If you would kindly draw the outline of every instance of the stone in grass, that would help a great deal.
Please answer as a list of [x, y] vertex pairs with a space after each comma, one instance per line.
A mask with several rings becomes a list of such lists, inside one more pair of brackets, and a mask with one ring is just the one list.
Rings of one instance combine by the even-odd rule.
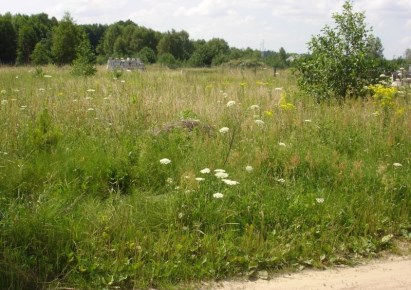
[[259, 279], [264, 280], [269, 280], [269, 275], [267, 271], [266, 270], [262, 270], [258, 271], [254, 270], [250, 272], [249, 271], [248, 278], [251, 281], [255, 281]]

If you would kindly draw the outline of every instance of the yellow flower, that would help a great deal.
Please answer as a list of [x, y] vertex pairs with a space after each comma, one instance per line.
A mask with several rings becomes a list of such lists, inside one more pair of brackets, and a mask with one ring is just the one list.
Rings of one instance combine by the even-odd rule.
[[380, 84], [376, 84], [378, 85], [371, 85], [369, 88], [374, 92], [373, 96], [374, 100], [378, 106], [383, 107], [393, 107], [394, 105], [394, 99], [398, 90], [394, 87], [386, 87]]

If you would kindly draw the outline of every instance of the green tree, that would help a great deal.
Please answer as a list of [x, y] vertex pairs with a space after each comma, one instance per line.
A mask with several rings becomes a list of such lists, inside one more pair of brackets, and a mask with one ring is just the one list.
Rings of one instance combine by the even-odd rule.
[[103, 37], [105, 32], [106, 31], [108, 27], [107, 25], [97, 24], [83, 24], [85, 25], [80, 25], [81, 29], [86, 33], [89, 39], [94, 52], [96, 52], [97, 48]]
[[181, 61], [188, 60], [193, 52], [193, 43], [189, 39], [189, 34], [185, 31], [176, 32], [174, 29], [170, 32], [165, 33], [159, 42], [157, 46], [157, 50], [159, 55], [163, 54], [168, 53], [172, 54], [174, 58]]
[[80, 76], [90, 76], [96, 74], [96, 69], [95, 65], [96, 61], [96, 58], [94, 53], [89, 39], [86, 34], [84, 34], [81, 41], [76, 50], [76, 56], [73, 62], [72, 67], [72, 74]]
[[332, 16], [336, 24], [334, 28], [325, 26], [322, 31], [322, 35], [313, 36], [310, 42], [308, 43], [310, 54], [297, 61], [296, 67], [300, 74], [299, 83], [300, 87], [314, 96], [317, 100], [321, 100], [335, 98], [341, 101], [347, 97], [352, 98], [364, 95], [363, 87], [373, 82], [375, 77], [377, 64], [375, 55], [370, 52], [371, 42], [375, 42], [375, 38], [370, 34], [371, 30], [366, 27], [364, 12], [354, 12], [352, 4], [347, 0], [343, 5], [343, 10], [341, 14], [336, 13]]
[[139, 51], [138, 56], [144, 63], [155, 63], [156, 61], [156, 55], [152, 48], [147, 47], [145, 47]]
[[218, 65], [223, 63], [227, 61], [229, 57], [229, 47], [226, 41], [218, 38], [214, 38], [203, 44], [197, 43], [196, 45], [196, 49], [192, 55], [189, 61], [192, 66], [205, 66]]
[[16, 32], [13, 25], [11, 19], [11, 15], [10, 17], [0, 16], [0, 40], [1, 38], [0, 45], [0, 63], [11, 64], [15, 62], [16, 56], [16, 50], [17, 46], [16, 39]]
[[171, 53], [164, 53], [160, 55], [159, 55], [158, 59], [158, 63], [159, 63], [163, 66], [174, 69], [178, 67], [178, 62]]
[[76, 49], [79, 44], [81, 40], [81, 31], [79, 27], [75, 24], [69, 13], [66, 13], [63, 18], [59, 23], [53, 30], [52, 37], [52, 44], [51, 51], [55, 61], [57, 65], [69, 64], [73, 61], [76, 55]]
[[27, 24], [27, 25], [22, 26], [19, 30], [18, 34], [17, 49], [17, 64], [22, 64], [29, 63], [30, 61], [30, 55], [31, 55], [38, 40], [38, 38], [36, 34], [36, 32], [33, 27]]
[[30, 57], [30, 59], [33, 65], [45, 65], [51, 62], [50, 51], [47, 49], [45, 44], [41, 41], [37, 43]]

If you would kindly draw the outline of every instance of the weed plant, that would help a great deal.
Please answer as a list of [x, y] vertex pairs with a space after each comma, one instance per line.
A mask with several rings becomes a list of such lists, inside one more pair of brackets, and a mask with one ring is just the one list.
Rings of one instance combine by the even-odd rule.
[[[150, 67], [144, 72], [125, 72], [116, 76], [100, 68], [95, 76], [82, 79], [71, 75], [69, 68], [49, 67], [41, 69], [1, 67], [0, 73], [0, 289], [52, 289], [65, 287], [83, 289], [129, 289], [188, 287], [189, 283], [213, 279], [218, 280], [239, 275], [257, 276], [261, 270], [272, 271], [350, 263], [358, 257], [373, 256], [390, 247], [394, 238], [410, 238], [411, 122], [410, 89], [397, 92], [382, 112], [377, 98], [371, 98], [337, 103], [318, 104], [296, 89], [294, 77], [284, 70], [275, 79], [269, 70], [190, 69], [172, 70]], [[189, 127], [169, 125], [177, 121], [198, 119], [200, 125]]]

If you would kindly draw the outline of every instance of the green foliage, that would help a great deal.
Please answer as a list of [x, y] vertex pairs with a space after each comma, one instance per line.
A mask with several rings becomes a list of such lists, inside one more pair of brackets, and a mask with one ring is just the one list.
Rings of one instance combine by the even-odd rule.
[[194, 52], [191, 56], [189, 63], [193, 66], [204, 66], [219, 65], [227, 61], [228, 59], [229, 46], [228, 46], [227, 42], [222, 39], [214, 38], [203, 44], [198, 44]]
[[89, 39], [85, 36], [83, 36], [83, 39], [79, 45], [76, 50], [76, 57], [73, 62], [72, 67], [72, 74], [80, 76], [90, 76], [95, 74], [97, 70], [95, 66], [96, 58], [91, 46]]
[[[97, 48], [98, 53], [107, 57], [136, 57], [141, 50], [148, 51], [143, 48], [148, 48], [156, 53], [158, 44], [161, 34], [150, 29], [137, 25], [131, 21], [124, 22], [120, 21], [109, 26], [105, 31], [100, 43]], [[151, 59], [151, 55], [148, 55]]]
[[39, 150], [50, 152], [57, 144], [61, 136], [58, 130], [53, 126], [51, 117], [47, 109], [44, 109], [39, 116], [36, 121], [35, 126], [32, 131], [32, 140], [34, 147]]
[[81, 40], [81, 33], [80, 29], [76, 25], [70, 15], [71, 14], [66, 13], [62, 20], [59, 23], [53, 30], [52, 35], [52, 45], [51, 50], [54, 60], [58, 65], [69, 64], [75, 59], [76, 55], [76, 47], [80, 44]]
[[178, 67], [179, 65], [178, 61], [177, 61], [171, 53], [164, 53], [160, 55], [159, 55], [158, 59], [158, 63], [169, 68], [174, 69]]
[[364, 13], [354, 12], [352, 5], [348, 0], [343, 4], [343, 10], [341, 14], [336, 13], [333, 16], [336, 26], [332, 28], [325, 26], [322, 31], [322, 35], [314, 36], [309, 43], [310, 55], [301, 58], [297, 63], [297, 68], [300, 74], [299, 87], [305, 91], [311, 94], [318, 100], [328, 100], [334, 98], [338, 100], [342, 100], [346, 98], [354, 98], [364, 96], [365, 92], [363, 88], [367, 85], [374, 82], [379, 73], [376, 66], [376, 59], [380, 57], [381, 45], [377, 38], [370, 34], [370, 30], [366, 26]]
[[141, 60], [142, 62], [147, 64], [148, 63], [155, 63], [156, 61], [156, 55], [154, 51], [150, 48], [149, 47], [145, 47], [139, 51], [138, 56]]
[[42, 42], [38, 42], [34, 48], [34, 49], [30, 57], [32, 65], [45, 65], [51, 62], [52, 60], [50, 54], [50, 52]]
[[11, 64], [15, 63], [17, 43], [16, 38], [16, 32], [10, 19], [9, 19], [4, 16], [0, 16], [0, 40], [1, 38], [0, 45], [0, 63]]
[[189, 38], [189, 34], [185, 31], [176, 32], [174, 29], [170, 33], [170, 31], [162, 35], [162, 37], [158, 43], [157, 48], [158, 54], [161, 55], [168, 53], [172, 55], [175, 59], [181, 61], [188, 60], [193, 50], [193, 45]]
[[[39, 77], [45, 69], [50, 78], [36, 77], [25, 68], [0, 67], [0, 289], [49, 289], [64, 288], [87, 289], [157, 289], [190, 288], [189, 284], [201, 281], [226, 279], [240, 274], [256, 277], [260, 271], [275, 272], [306, 267], [323, 268], [338, 264], [349, 264], [360, 257], [375, 257], [379, 251], [392, 247], [397, 238], [410, 239], [411, 173], [409, 122], [411, 111], [408, 102], [411, 92], [405, 88], [395, 95], [376, 87], [375, 94], [382, 97], [353, 100], [340, 104], [318, 104], [297, 89], [294, 75], [285, 70], [274, 79], [271, 70], [224, 69], [184, 69], [181, 73], [152, 66], [144, 74], [122, 73], [121, 80], [114, 80], [111, 74], [101, 74], [91, 78], [79, 78], [62, 69], [50, 66], [38, 70]], [[381, 109], [380, 100], [388, 97], [387, 118], [375, 112]], [[224, 169], [228, 175], [225, 181], [215, 176], [215, 169]], [[220, 131], [223, 126], [230, 129], [225, 134]], [[172, 163], [159, 162], [164, 158], [170, 159]], [[197, 118], [198, 122], [181, 122]]]

